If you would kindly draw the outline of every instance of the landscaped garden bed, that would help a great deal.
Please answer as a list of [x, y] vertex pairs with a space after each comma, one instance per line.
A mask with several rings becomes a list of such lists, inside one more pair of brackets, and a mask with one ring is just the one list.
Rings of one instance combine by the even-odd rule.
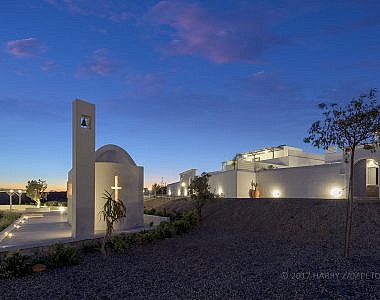
[[[98, 252], [100, 256], [101, 244], [100, 238], [91, 241], [87, 241], [80, 247], [75, 247], [67, 245], [58, 244], [51, 246], [48, 252], [37, 253], [33, 256], [25, 255], [19, 252], [15, 252], [7, 253], [2, 259], [0, 263], [0, 277], [5, 278], [21, 277], [33, 272], [38, 273], [45, 271], [47, 269], [51, 269], [79, 264], [87, 253], [92, 252]], [[183, 234], [198, 225], [197, 214], [193, 211], [178, 213], [170, 213], [170, 217], [170, 222], [163, 222], [154, 228], [131, 234], [121, 234], [113, 235], [107, 243], [108, 254], [116, 253], [119, 254], [123, 253], [128, 249], [132, 247], [149, 244], [156, 240], [160, 240]], [[168, 212], [153, 211], [158, 215], [162, 215], [169, 214]]]
[[6, 228], [21, 216], [21, 214], [16, 212], [4, 211], [0, 211], [0, 232], [4, 230]]

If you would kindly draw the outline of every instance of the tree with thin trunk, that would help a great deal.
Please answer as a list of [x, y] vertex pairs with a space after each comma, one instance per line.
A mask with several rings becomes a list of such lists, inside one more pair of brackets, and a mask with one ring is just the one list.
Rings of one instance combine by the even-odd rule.
[[199, 223], [202, 219], [202, 210], [205, 204], [209, 201], [215, 198], [215, 194], [210, 191], [210, 186], [208, 182], [210, 175], [206, 173], [202, 173], [201, 176], [195, 176], [195, 178], [194, 178], [189, 186], [188, 190], [192, 200], [195, 202], [195, 206], [197, 211]]
[[378, 134], [380, 131], [380, 107], [377, 103], [376, 94], [376, 89], [372, 89], [367, 93], [362, 95], [350, 101], [347, 105], [329, 104], [323, 103], [319, 104], [319, 108], [323, 111], [323, 120], [314, 122], [308, 132], [308, 136], [304, 140], [305, 143], [309, 143], [318, 148], [326, 149], [331, 146], [337, 146], [344, 152], [345, 158], [345, 162], [350, 163], [350, 169], [346, 217], [344, 253], [345, 257], [349, 256], [350, 241], [352, 221], [353, 200], [355, 152], [361, 147], [367, 150], [374, 151], [378, 144]]
[[26, 193], [29, 198], [36, 202], [38, 208], [39, 208], [41, 203], [41, 199], [42, 199], [46, 198], [47, 194], [46, 190], [47, 188], [47, 184], [45, 180], [39, 179], [37, 180], [31, 180], [27, 182], [26, 189]]
[[151, 188], [153, 196], [156, 197], [158, 196], [156, 195], [161, 195], [161, 196], [165, 194], [166, 194], [166, 187], [163, 183], [159, 184], [158, 183], [154, 183]]
[[101, 249], [103, 255], [107, 255], [107, 251], [106, 247], [109, 240], [113, 232], [115, 223], [119, 222], [126, 217], [126, 209], [125, 205], [122, 200], [117, 199], [113, 199], [113, 195], [106, 190], [102, 198], [106, 200], [103, 209], [100, 213], [106, 223], [106, 233], [104, 237]]

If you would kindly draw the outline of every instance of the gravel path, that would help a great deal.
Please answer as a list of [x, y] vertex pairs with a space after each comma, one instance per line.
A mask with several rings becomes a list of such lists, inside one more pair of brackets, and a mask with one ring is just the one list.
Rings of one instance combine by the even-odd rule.
[[[203, 225], [190, 233], [144, 246], [135, 246], [122, 255], [114, 255], [104, 258], [97, 254], [88, 254], [79, 266], [46, 271], [40, 275], [34, 275], [14, 280], [0, 280], [0, 299], [113, 299], [122, 298], [145, 299], [185, 299], [210, 298], [257, 299], [261, 298], [276, 299], [355, 298], [370, 299], [380, 295], [380, 272], [379, 235], [373, 231], [379, 227], [373, 219], [380, 214], [380, 206], [361, 207], [354, 228], [352, 257], [348, 261], [341, 257], [341, 234], [342, 226], [336, 218], [344, 211], [342, 205], [330, 202], [328, 207], [311, 201], [309, 206], [290, 201], [288, 205], [283, 205], [270, 201], [251, 204], [243, 200], [224, 200], [209, 207]], [[326, 219], [325, 211], [332, 212]], [[364, 247], [360, 239], [367, 242]], [[370, 232], [365, 238], [363, 232]]]

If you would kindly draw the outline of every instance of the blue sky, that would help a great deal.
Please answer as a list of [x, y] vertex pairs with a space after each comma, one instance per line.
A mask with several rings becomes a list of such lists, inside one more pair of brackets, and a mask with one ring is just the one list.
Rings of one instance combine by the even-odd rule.
[[263, 147], [284, 144], [301, 147], [309, 151], [318, 151], [303, 143], [303, 139], [312, 121], [320, 116], [315, 105], [323, 101], [345, 102], [371, 88], [380, 86], [380, 1], [304, 1], [298, 0], [276, 1], [145, 1], [75, 0], [17, 1], [5, 0], [0, 3], [0, 158], [0, 187], [23, 186], [28, 179], [45, 178], [53, 189], [64, 189], [68, 170], [71, 164], [71, 101], [77, 97], [97, 104], [97, 147], [110, 143], [120, 145], [128, 151], [138, 164], [145, 167], [146, 186], [163, 178], [168, 182], [176, 180], [179, 172], [189, 168], [210, 171], [219, 169], [222, 161], [232, 158], [234, 154]]

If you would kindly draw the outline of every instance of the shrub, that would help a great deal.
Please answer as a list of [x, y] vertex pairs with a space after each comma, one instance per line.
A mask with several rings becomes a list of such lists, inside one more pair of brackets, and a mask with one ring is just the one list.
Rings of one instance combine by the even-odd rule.
[[49, 201], [42, 203], [46, 206], [60, 206], [67, 207], [67, 202], [65, 201]]
[[155, 235], [154, 231], [141, 231], [137, 236], [137, 241], [138, 243], [143, 245], [151, 243], [154, 239]]
[[157, 238], [162, 239], [166, 238], [170, 238], [172, 235], [172, 227], [170, 223], [168, 222], [162, 222], [156, 227], [154, 231], [156, 232], [156, 234]]
[[127, 234], [126, 239], [129, 245], [132, 245], [136, 243], [137, 241], [137, 239], [138, 233], [134, 233], [129, 235], [128, 236]]
[[53, 250], [50, 259], [52, 266], [57, 267], [61, 267], [66, 266], [75, 265], [79, 264], [81, 260], [81, 256], [78, 250], [78, 249], [71, 247], [65, 247], [65, 246], [61, 244], [57, 244], [53, 246]]
[[21, 214], [13, 212], [5, 211], [4, 212], [0, 212], [0, 231], [4, 230], [7, 227], [11, 224], [21, 216]]
[[189, 222], [184, 220], [178, 220], [173, 222], [173, 226], [175, 234], [183, 234], [187, 232], [191, 229], [191, 226]]
[[101, 245], [102, 244], [98, 241], [87, 241], [89, 242], [85, 242], [82, 246], [82, 250], [87, 253], [93, 252], [97, 252], [100, 251]]
[[144, 208], [144, 214], [153, 215], [157, 214], [156, 213], [156, 210], [154, 208], [148, 209]]
[[175, 221], [167, 222], [161, 222], [156, 228], [152, 230], [139, 232], [128, 235], [123, 234], [115, 236], [111, 238], [108, 244], [112, 250], [118, 253], [123, 253], [127, 248], [136, 243], [143, 245], [148, 244], [152, 242], [157, 239], [162, 239], [169, 238], [176, 234], [183, 234], [187, 232], [198, 224], [198, 219], [197, 214], [195, 210], [183, 213], [179, 212], [172, 213], [168, 213], [164, 210], [163, 212], [158, 212], [153, 209], [149, 210], [145, 209], [145, 213], [160, 215], [163, 216], [168, 216]]
[[30, 260], [27, 256], [23, 255], [18, 252], [14, 253], [11, 253], [6, 255], [4, 259], [2, 261], [0, 267], [0, 273], [1, 277], [6, 278], [20, 277], [28, 274], [31, 273], [31, 265]]
[[190, 227], [194, 227], [198, 225], [198, 218], [197, 214], [195, 210], [191, 210], [193, 211], [185, 212], [183, 215], [183, 219], [188, 222], [192, 226]]
[[[138, 242], [141, 243], [147, 243], [147, 238], [145, 237], [141, 237], [141, 233], [134, 233], [132, 234], [122, 234], [114, 236], [110, 239], [109, 244], [108, 244], [113, 251], [120, 254], [124, 252], [130, 247]], [[142, 233], [146, 233], [145, 231]]]
[[110, 248], [117, 253], [123, 253], [130, 245], [130, 243], [125, 234], [119, 234], [121, 235], [117, 235], [110, 238], [109, 243]]

